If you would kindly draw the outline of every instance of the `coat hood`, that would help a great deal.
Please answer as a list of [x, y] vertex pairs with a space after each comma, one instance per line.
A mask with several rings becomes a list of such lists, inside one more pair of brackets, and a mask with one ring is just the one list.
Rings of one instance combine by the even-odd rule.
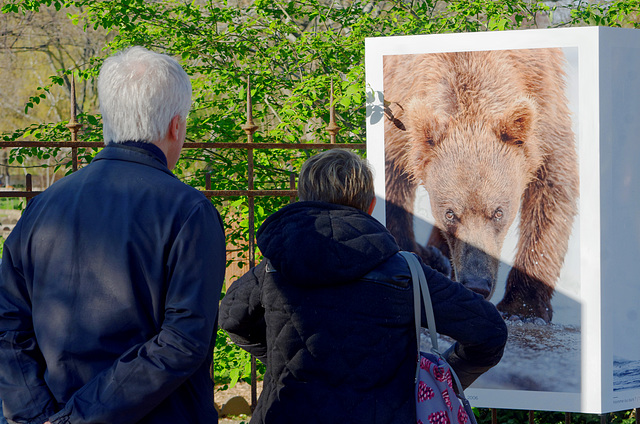
[[330, 203], [301, 201], [287, 206], [267, 218], [257, 233], [257, 243], [264, 256], [269, 259], [273, 267], [293, 284], [312, 286], [341, 284], [355, 280], [363, 276], [400, 250], [394, 238], [380, 222], [366, 213], [354, 208]]

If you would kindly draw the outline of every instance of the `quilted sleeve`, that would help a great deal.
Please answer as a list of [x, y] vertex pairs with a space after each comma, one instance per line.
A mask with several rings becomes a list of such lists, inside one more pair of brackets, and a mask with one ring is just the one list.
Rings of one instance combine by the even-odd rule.
[[232, 340], [240, 347], [252, 354], [265, 363], [267, 354], [265, 311], [261, 303], [261, 282], [264, 278], [265, 273], [266, 261], [263, 261], [231, 285], [221, 303], [220, 308], [219, 324], [229, 335]]
[[[494, 305], [486, 300], [480, 295], [469, 290], [459, 283], [450, 280], [441, 274], [425, 266], [424, 268], [433, 305], [437, 331], [454, 339], [456, 343], [446, 352], [445, 357], [460, 379], [465, 389], [482, 374], [498, 363], [502, 357], [507, 340], [508, 333], [506, 325], [502, 317]], [[426, 326], [426, 318], [423, 314], [423, 325]]]

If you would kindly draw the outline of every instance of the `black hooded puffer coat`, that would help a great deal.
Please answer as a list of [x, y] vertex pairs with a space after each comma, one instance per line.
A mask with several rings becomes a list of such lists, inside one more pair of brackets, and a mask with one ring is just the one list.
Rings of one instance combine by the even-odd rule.
[[[380, 222], [365, 213], [350, 207], [318, 202], [298, 202], [285, 207], [268, 218], [258, 232], [258, 244], [266, 259], [231, 286], [221, 304], [220, 324], [237, 344], [255, 355], [267, 365], [263, 390], [250, 423], [286, 424], [291, 423], [415, 423], [415, 409], [413, 397], [416, 360], [416, 344], [410, 271], [393, 237]], [[478, 295], [424, 265], [432, 300], [438, 332], [458, 340], [448, 359], [466, 386], [500, 360], [508, 334], [504, 322], [494, 306]]]

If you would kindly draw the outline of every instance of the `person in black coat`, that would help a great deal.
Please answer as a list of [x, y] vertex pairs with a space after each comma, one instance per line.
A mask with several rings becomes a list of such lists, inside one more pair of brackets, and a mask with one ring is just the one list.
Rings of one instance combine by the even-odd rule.
[[[266, 364], [263, 390], [251, 419], [251, 424], [322, 423], [415, 423], [414, 380], [417, 355], [410, 270], [394, 238], [380, 222], [369, 215], [375, 204], [372, 174], [366, 162], [347, 150], [331, 150], [311, 157], [302, 167], [299, 179], [299, 201], [283, 208], [266, 219], [257, 234], [257, 242], [265, 260], [231, 285], [220, 306], [220, 324], [236, 344], [253, 354]], [[457, 341], [447, 353], [448, 360], [466, 387], [500, 360], [507, 340], [506, 325], [493, 304], [423, 264], [431, 296], [438, 330]]]

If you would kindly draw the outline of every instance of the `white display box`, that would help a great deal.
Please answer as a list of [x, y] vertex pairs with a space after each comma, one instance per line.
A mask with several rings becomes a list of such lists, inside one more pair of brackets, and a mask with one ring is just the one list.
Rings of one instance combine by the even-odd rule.
[[[419, 116], [411, 123], [403, 122], [394, 126], [404, 131], [425, 132], [425, 142], [432, 146], [453, 136], [455, 106], [434, 104], [435, 95], [430, 97], [429, 110], [448, 110], [447, 121], [440, 117], [437, 125], [444, 125], [445, 130], [431, 130], [433, 123], [421, 124], [422, 112], [405, 104], [390, 104], [398, 100], [385, 98], [385, 57], [448, 53], [560, 49], [564, 57], [566, 105], [569, 109], [579, 173], [579, 192], [576, 197], [577, 213], [573, 219], [562, 266], [551, 301], [553, 317], [548, 325], [525, 320], [509, 322], [510, 337], [503, 361], [475, 382], [466, 392], [473, 406], [493, 408], [603, 413], [640, 407], [640, 185], [640, 30], [587, 27], [573, 28], [372, 38], [366, 39], [367, 121], [367, 156], [375, 171], [375, 185], [378, 202], [373, 216], [388, 225], [385, 203], [390, 196], [385, 185], [385, 162], [391, 155], [385, 148], [385, 123], [390, 126], [392, 116], [387, 113], [393, 106], [407, 121], [410, 113]], [[520, 228], [518, 215], [510, 227], [500, 251], [496, 288], [491, 301], [497, 305], [505, 292], [505, 281], [516, 258]], [[426, 245], [432, 227], [438, 225], [431, 209], [430, 194], [420, 180], [413, 206], [413, 230], [417, 244]], [[517, 147], [522, 141], [502, 132], [503, 139]], [[456, 223], [457, 215], [447, 209], [447, 225]], [[430, 64], [428, 71], [438, 82], [438, 67]], [[491, 219], [499, 220], [504, 214], [500, 209]], [[408, 76], [406, 84], [411, 84], [416, 78]], [[544, 125], [544, 119], [538, 119], [534, 125]], [[555, 212], [545, 211], [553, 221]], [[540, 104], [532, 108], [539, 112]]]

